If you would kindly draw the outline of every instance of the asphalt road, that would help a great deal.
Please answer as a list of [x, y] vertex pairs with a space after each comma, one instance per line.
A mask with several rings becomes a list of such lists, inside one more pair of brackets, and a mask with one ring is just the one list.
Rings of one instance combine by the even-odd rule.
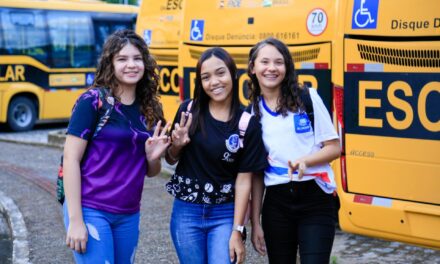
[[[54, 196], [56, 172], [62, 149], [45, 147], [44, 138], [48, 131], [55, 128], [42, 127], [34, 131], [25, 133], [18, 133], [0, 132], [0, 190], [15, 201], [23, 215], [28, 231], [28, 238], [30, 250], [30, 261], [35, 264], [42, 263], [73, 263], [71, 252], [64, 246], [64, 229], [62, 224], [61, 209], [57, 203]], [[169, 176], [165, 173], [160, 176], [146, 179], [142, 201], [141, 216], [141, 232], [138, 250], [135, 263], [178, 263], [169, 234], [169, 220], [172, 201], [172, 197], [165, 192], [164, 186]], [[422, 263], [440, 263], [440, 251], [398, 243], [349, 234], [338, 230], [336, 236], [332, 254], [332, 263]], [[257, 255], [248, 241], [247, 246], [248, 254], [247, 263], [267, 263], [266, 259]], [[29, 142], [42, 141], [38, 145], [20, 144], [1, 142], [1, 139], [23, 141], [27, 138]]]

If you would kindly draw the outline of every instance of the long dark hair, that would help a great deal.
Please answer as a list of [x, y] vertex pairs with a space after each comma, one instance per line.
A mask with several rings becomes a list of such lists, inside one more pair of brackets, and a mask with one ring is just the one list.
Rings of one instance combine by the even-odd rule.
[[282, 54], [286, 70], [285, 76], [281, 84], [281, 93], [278, 102], [276, 111], [281, 113], [285, 117], [288, 111], [296, 111], [300, 108], [303, 109], [303, 104], [301, 101], [300, 97], [302, 86], [298, 81], [298, 80], [293, 61], [287, 46], [282, 42], [274, 38], [268, 38], [258, 43], [250, 50], [248, 68], [247, 72], [251, 81], [248, 83], [249, 95], [252, 107], [256, 116], [260, 119], [261, 113], [259, 106], [259, 102], [261, 94], [261, 89], [256, 75], [252, 73], [256, 59], [260, 50], [267, 45], [271, 45], [277, 49]]
[[240, 107], [237, 71], [236, 65], [233, 59], [227, 51], [219, 47], [215, 47], [204, 51], [198, 61], [196, 68], [196, 75], [194, 97], [191, 111], [193, 116], [191, 125], [188, 133], [192, 136], [199, 127], [204, 134], [204, 129], [205, 115], [209, 110], [208, 106], [209, 106], [210, 97], [207, 95], [202, 86], [201, 71], [202, 64], [208, 59], [212, 57], [215, 57], [223, 61], [231, 74], [232, 84], [232, 98], [230, 108], [230, 125], [235, 126], [238, 122], [237, 117], [237, 113]]
[[118, 82], [116, 78], [112, 61], [115, 55], [124, 47], [129, 43], [136, 47], [142, 55], [142, 59], [144, 64], [145, 70], [143, 77], [136, 85], [136, 98], [140, 104], [140, 111], [145, 116], [147, 128], [151, 129], [157, 121], [161, 120], [163, 125], [165, 122], [162, 107], [159, 101], [158, 89], [159, 77], [155, 70], [157, 69], [157, 63], [150, 54], [147, 45], [143, 39], [132, 30], [125, 29], [117, 31], [109, 36], [104, 44], [102, 54], [99, 61], [94, 82], [92, 87], [108, 87], [112, 95], [115, 96], [118, 92]]

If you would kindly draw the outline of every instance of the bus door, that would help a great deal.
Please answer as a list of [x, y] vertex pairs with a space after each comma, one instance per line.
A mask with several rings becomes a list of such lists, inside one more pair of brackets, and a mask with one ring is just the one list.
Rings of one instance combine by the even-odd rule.
[[[440, 17], [434, 13], [436, 1], [426, 1], [414, 7], [411, 1], [364, 1], [353, 0], [349, 6], [344, 43], [343, 110], [342, 126], [345, 132], [343, 136], [345, 149], [344, 163], [342, 167], [342, 179], [343, 191], [338, 193], [341, 198], [340, 225], [347, 231], [433, 247], [440, 247], [440, 81], [440, 34], [434, 23], [440, 23]], [[393, 11], [399, 6], [399, 15]]]
[[180, 37], [181, 24], [182, 16], [183, 0], [144, 0], [141, 5], [136, 26], [136, 32], [143, 37], [149, 47], [149, 50], [155, 59], [159, 67], [160, 85], [160, 94], [166, 120], [172, 121], [181, 101], [179, 95], [179, 77], [177, 69], [178, 57], [178, 44]]

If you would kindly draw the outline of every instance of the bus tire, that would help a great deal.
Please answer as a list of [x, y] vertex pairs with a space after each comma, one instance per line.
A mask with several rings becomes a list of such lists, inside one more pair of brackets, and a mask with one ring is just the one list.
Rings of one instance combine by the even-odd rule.
[[36, 111], [35, 106], [31, 99], [23, 96], [18, 96], [11, 101], [8, 108], [7, 123], [10, 129], [14, 131], [26, 131], [32, 129], [36, 121]]

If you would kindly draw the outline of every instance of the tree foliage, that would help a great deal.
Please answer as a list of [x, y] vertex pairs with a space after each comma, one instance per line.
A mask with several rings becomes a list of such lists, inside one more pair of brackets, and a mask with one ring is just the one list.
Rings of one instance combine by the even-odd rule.
[[109, 3], [117, 4], [121, 4], [128, 3], [130, 5], [138, 5], [138, 0], [102, 0]]

